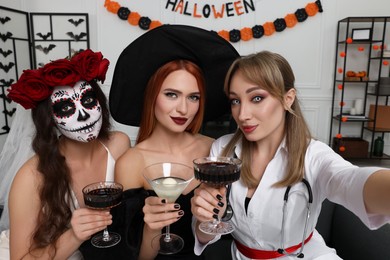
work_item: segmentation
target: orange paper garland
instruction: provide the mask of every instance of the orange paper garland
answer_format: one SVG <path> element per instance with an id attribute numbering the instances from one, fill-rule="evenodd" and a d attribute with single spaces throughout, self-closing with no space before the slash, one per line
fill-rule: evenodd
<path id="1" fill-rule="evenodd" d="M 299 22 L 303 22 L 309 17 L 315 16 L 318 12 L 323 12 L 322 5 L 320 0 L 308 4 L 303 8 L 298 9 L 295 13 L 288 14 L 283 18 L 279 18 L 272 22 L 267 22 L 262 25 L 256 25 L 251 28 L 247 27 L 239 29 L 225 30 L 217 31 L 218 35 L 231 42 L 237 42 L 241 40 L 246 41 L 253 39 L 258 39 L 264 36 L 271 36 L 276 32 L 280 32 L 288 28 L 292 28 Z M 121 7 L 119 3 L 111 0 L 105 0 L 104 7 L 110 12 L 118 15 L 119 18 L 123 20 L 127 20 L 130 25 L 137 26 L 144 30 L 150 30 L 162 25 L 161 21 L 155 20 L 151 20 L 149 17 L 143 16 L 136 12 L 132 11 L 126 7 Z"/>

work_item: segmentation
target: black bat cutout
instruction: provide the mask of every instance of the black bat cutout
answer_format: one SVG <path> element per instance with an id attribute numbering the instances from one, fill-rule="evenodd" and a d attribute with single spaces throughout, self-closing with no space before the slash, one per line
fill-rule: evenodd
<path id="1" fill-rule="evenodd" d="M 45 35 L 39 32 L 40 33 L 35 34 L 40 37 L 44 40 L 48 40 L 46 39 L 52 35 L 49 31 L 46 35 L 45 33 Z"/>
<path id="2" fill-rule="evenodd" d="M 7 74 L 8 72 L 15 64 L 16 63 L 11 62 L 7 65 L 3 64 L 0 62 L 0 69 L 4 70 Z"/>
<path id="3" fill-rule="evenodd" d="M 49 46 L 45 47 L 44 47 L 40 45 L 35 46 L 36 49 L 41 51 L 45 54 L 47 54 L 53 49 L 57 46 L 53 44 L 49 44 Z"/>
<path id="4" fill-rule="evenodd" d="M 11 18 L 7 16 L 5 17 L 0 17 L 0 20 L 1 24 L 5 24 L 7 22 L 11 20 Z"/>
<path id="5" fill-rule="evenodd" d="M 5 34 L 0 33 L 0 39 L 4 42 L 8 39 L 13 35 L 11 32 L 8 32 Z"/>
<path id="6" fill-rule="evenodd" d="M 6 102 L 10 103 L 13 101 L 4 94 L 0 94 L 0 98 L 3 98 Z"/>
<path id="7" fill-rule="evenodd" d="M 7 81 L 3 79 L 1 79 L 0 82 L 3 83 L 4 86 L 11 86 L 11 85 L 14 81 L 14 79 L 9 79 L 11 80 Z"/>
<path id="8" fill-rule="evenodd" d="M 14 52 L 11 51 L 13 50 L 10 50 L 4 51 L 1 47 L 0 50 L 0 54 L 1 54 L 5 57 L 6 57 Z"/>
<path id="9" fill-rule="evenodd" d="M 8 133 L 10 131 L 10 127 L 9 126 L 6 126 L 2 127 L 2 129 L 7 131 Z"/>
<path id="10" fill-rule="evenodd" d="M 76 20 L 72 19 L 68 19 L 68 21 L 74 25 L 75 27 L 76 25 L 76 27 L 84 21 L 84 19 L 80 19 Z"/>
<path id="11" fill-rule="evenodd" d="M 6 108 L 3 112 L 3 113 L 9 116 L 11 116 L 16 112 L 16 108 L 14 108 L 10 111 L 9 112 Z"/>
<path id="12" fill-rule="evenodd" d="M 67 32 L 66 34 L 76 41 L 78 41 L 84 37 L 88 35 L 84 32 L 80 33 L 79 35 L 75 34 L 72 32 Z"/>

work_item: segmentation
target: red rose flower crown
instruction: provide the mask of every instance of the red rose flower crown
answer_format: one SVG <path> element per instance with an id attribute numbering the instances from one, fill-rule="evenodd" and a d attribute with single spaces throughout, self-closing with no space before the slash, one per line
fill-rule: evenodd
<path id="1" fill-rule="evenodd" d="M 83 80 L 87 81 L 98 80 L 104 82 L 107 70 L 108 70 L 109 62 L 100 52 L 93 52 L 90 48 L 75 55 L 69 59 L 59 59 L 46 64 L 42 67 L 34 70 L 24 70 L 18 81 L 12 85 L 8 90 L 8 97 L 15 102 L 20 104 L 26 109 L 34 108 L 42 101 L 47 99 L 52 93 L 55 86 L 69 86 L 73 87 L 78 81 Z"/>

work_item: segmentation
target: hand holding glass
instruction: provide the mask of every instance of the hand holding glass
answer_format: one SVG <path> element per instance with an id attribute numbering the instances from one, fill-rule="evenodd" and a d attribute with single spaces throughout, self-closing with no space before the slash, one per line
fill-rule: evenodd
<path id="1" fill-rule="evenodd" d="M 178 163 L 157 163 L 149 166 L 144 169 L 143 174 L 145 178 L 159 197 L 165 199 L 169 203 L 174 203 L 176 200 L 187 186 L 193 179 L 193 169 L 186 165 Z M 166 233 L 156 236 L 152 241 L 152 248 L 158 249 L 160 254 L 166 254 L 164 255 L 174 254 L 180 251 L 184 245 L 184 241 L 180 236 L 170 233 L 170 227 L 169 224 L 166 228 Z"/>
<path id="2" fill-rule="evenodd" d="M 238 180 L 240 176 L 241 168 L 242 163 L 240 159 L 227 157 L 204 157 L 193 160 L 194 168 L 195 178 L 204 183 L 215 188 L 220 188 L 225 186 Z M 211 220 L 213 221 L 204 222 L 199 225 L 199 229 L 203 232 L 210 235 L 225 234 L 231 233 L 234 229 L 233 225 L 229 222 L 223 222 L 218 219 Z"/>
<path id="3" fill-rule="evenodd" d="M 84 201 L 85 205 L 90 208 L 100 210 L 106 210 L 116 206 L 121 203 L 123 191 L 123 187 L 121 184 L 113 182 L 98 182 L 90 184 L 83 188 L 82 193 L 83 191 Z M 95 247 L 101 248 L 105 248 L 113 246 L 119 243 L 122 237 L 118 234 L 113 232 L 109 233 L 106 227 L 103 232 L 92 237 L 91 242 Z"/>

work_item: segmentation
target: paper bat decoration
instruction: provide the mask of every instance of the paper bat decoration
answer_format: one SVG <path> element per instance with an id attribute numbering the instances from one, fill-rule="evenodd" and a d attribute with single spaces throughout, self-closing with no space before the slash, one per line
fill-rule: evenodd
<path id="1" fill-rule="evenodd" d="M 3 64 L 0 62 L 0 69 L 4 70 L 7 74 L 8 72 L 15 64 L 16 63 L 11 62 L 7 65 Z"/>
<path id="2" fill-rule="evenodd" d="M 4 51 L 1 47 L 0 50 L 0 54 L 1 54 L 5 57 L 6 57 L 14 52 L 11 51 L 13 50 L 10 50 Z"/>
<path id="3" fill-rule="evenodd" d="M 49 46 L 45 47 L 44 47 L 40 45 L 35 46 L 36 49 L 41 51 L 45 54 L 47 54 L 53 49 L 57 46 L 53 44 L 49 44 Z"/>
<path id="4" fill-rule="evenodd" d="M 17 108 L 14 108 L 10 111 L 9 112 L 6 108 L 3 112 L 3 113 L 9 116 L 11 116 L 15 113 L 16 109 Z"/>
<path id="5" fill-rule="evenodd" d="M 5 24 L 7 22 L 11 20 L 11 18 L 7 16 L 5 17 L 0 17 L 0 22 L 1 24 Z"/>
<path id="6" fill-rule="evenodd" d="M 48 40 L 46 39 L 52 35 L 49 31 L 46 35 L 45 35 L 39 32 L 40 33 L 35 34 L 40 37 L 44 40 Z"/>
<path id="7" fill-rule="evenodd" d="M 5 34 L 0 33 L 0 39 L 4 42 L 8 39 L 13 35 L 11 32 L 8 32 Z"/>
<path id="8" fill-rule="evenodd" d="M 78 41 L 84 37 L 88 35 L 87 34 L 83 32 L 78 35 L 73 33 L 74 32 L 67 32 L 66 34 L 76 41 Z"/>
<path id="9" fill-rule="evenodd" d="M 84 19 L 72 20 L 74 19 L 68 19 L 69 22 L 73 24 L 73 25 L 77 27 L 78 25 L 84 21 Z"/>
<path id="10" fill-rule="evenodd" d="M 11 80 L 7 81 L 3 79 L 1 79 L 0 82 L 1 83 L 5 86 L 11 86 L 11 85 L 14 81 L 14 79 L 9 79 Z"/>
<path id="11" fill-rule="evenodd" d="M 10 103 L 13 101 L 4 94 L 0 94 L 0 98 L 2 98 L 9 103 Z"/>

